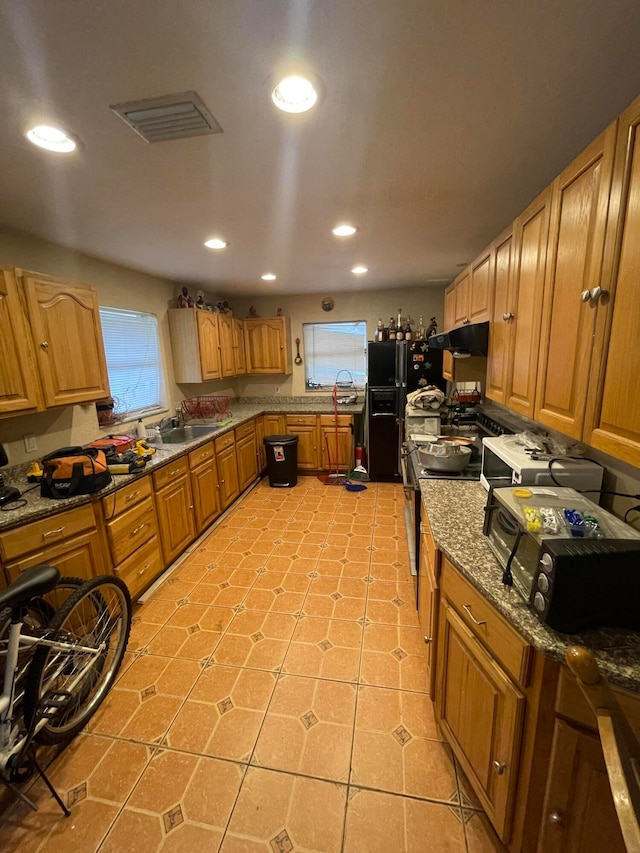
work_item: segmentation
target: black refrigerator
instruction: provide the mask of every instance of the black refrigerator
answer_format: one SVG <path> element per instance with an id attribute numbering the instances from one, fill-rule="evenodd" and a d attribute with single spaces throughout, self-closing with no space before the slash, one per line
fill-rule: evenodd
<path id="1" fill-rule="evenodd" d="M 391 481 L 401 480 L 400 458 L 404 431 L 404 417 L 407 393 L 427 385 L 434 385 L 446 391 L 446 383 L 442 376 L 442 351 L 430 349 L 427 341 L 369 342 L 367 349 L 367 441 L 368 471 L 372 480 Z"/>

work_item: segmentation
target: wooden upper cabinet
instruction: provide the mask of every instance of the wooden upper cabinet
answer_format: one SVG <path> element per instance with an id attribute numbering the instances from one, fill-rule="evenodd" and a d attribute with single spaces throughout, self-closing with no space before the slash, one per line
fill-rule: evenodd
<path id="1" fill-rule="evenodd" d="M 289 319 L 284 317 L 260 319 L 248 319 L 244 321 L 245 352 L 247 364 L 247 373 L 256 374 L 291 373 L 291 355 L 290 326 Z"/>
<path id="2" fill-rule="evenodd" d="M 35 349 L 45 402 L 48 407 L 67 405 L 96 400 L 109 395 L 109 387 L 97 296 L 95 289 L 79 284 L 74 284 L 32 272 L 17 271 L 24 285 Z"/>
<path id="3" fill-rule="evenodd" d="M 620 116 L 606 238 L 602 279 L 603 295 L 593 300 L 597 302 L 596 330 L 593 354 L 585 439 L 590 445 L 636 466 L 640 466 L 640 396 L 636 391 L 640 369 L 640 250 L 640 135 L 640 97 Z"/>
<path id="4" fill-rule="evenodd" d="M 493 255 L 493 246 L 484 252 L 478 258 L 471 266 L 468 306 L 466 318 L 469 323 L 478 323 L 488 321 L 490 317 L 490 313 L 492 297 Z"/>
<path id="5" fill-rule="evenodd" d="M 616 128 L 615 122 L 585 150 L 554 182 L 546 269 L 535 410 L 535 420 L 576 439 L 582 439 L 585 404 L 589 383 L 589 368 L 592 354 L 597 305 L 590 297 L 590 292 L 601 283 L 605 229 L 613 168 Z"/>
<path id="6" fill-rule="evenodd" d="M 456 297 L 455 282 L 445 288 L 444 301 L 444 331 L 448 331 L 455 326 L 456 305 L 455 304 Z M 453 357 L 451 352 L 443 351 L 443 377 L 449 381 L 454 382 L 453 367 Z"/>
<path id="7" fill-rule="evenodd" d="M 0 269 L 0 414 L 4 414 L 35 411 L 44 408 L 43 404 L 32 341 L 25 309 L 13 271 L 8 269 Z"/>
<path id="8" fill-rule="evenodd" d="M 174 369 L 174 375 L 176 383 L 193 383 L 222 378 L 220 359 L 220 341 L 217 314 L 193 308 L 182 309 L 169 309 L 168 314 Z"/>
<path id="9" fill-rule="evenodd" d="M 540 331 L 550 209 L 551 188 L 549 187 L 535 199 L 523 213 L 516 219 L 514 227 L 514 259 L 513 294 L 511 301 L 514 307 L 510 335 L 509 372 L 506 405 L 523 415 L 533 418 Z"/>
<path id="10" fill-rule="evenodd" d="M 486 396 L 494 401 L 505 404 L 509 363 L 508 359 L 510 334 L 510 284 L 512 272 L 513 246 L 512 229 L 511 227 L 494 242 L 494 259 L 492 273 L 493 298 L 490 317 L 491 321 L 487 369 Z"/>
<path id="11" fill-rule="evenodd" d="M 453 327 L 469 323 L 470 298 L 471 276 L 469 267 L 456 279 L 455 286 L 455 310 Z M 444 331 L 449 331 L 449 326 Z"/>
<path id="12" fill-rule="evenodd" d="M 234 364 L 234 369 L 235 375 L 242 375 L 247 373 L 244 343 L 244 323 L 242 319 L 233 318 L 233 342 Z"/>
<path id="13" fill-rule="evenodd" d="M 233 377 L 235 373 L 234 342 L 234 322 L 231 315 L 217 314 L 219 338 L 220 362 L 221 376 L 224 378 Z"/>

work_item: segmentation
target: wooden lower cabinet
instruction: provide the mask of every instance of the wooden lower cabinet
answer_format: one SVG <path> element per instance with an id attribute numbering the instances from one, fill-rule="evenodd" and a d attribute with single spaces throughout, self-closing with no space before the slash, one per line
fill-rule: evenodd
<path id="1" fill-rule="evenodd" d="M 418 584 L 418 613 L 420 624 L 426 647 L 428 674 L 428 691 L 433 699 L 435 695 L 436 666 L 435 655 L 440 595 L 439 582 L 439 556 L 435 549 L 435 544 L 423 510 L 422 516 Z"/>
<path id="2" fill-rule="evenodd" d="M 230 433 L 214 441 L 220 489 L 220 505 L 222 511 L 226 510 L 240 494 L 237 463 L 236 458 L 234 433 Z"/>
<path id="3" fill-rule="evenodd" d="M 267 466 L 266 459 L 266 452 L 264 444 L 265 428 L 264 416 L 261 416 L 255 419 L 256 437 L 256 448 L 258 469 L 258 473 L 261 473 L 265 471 Z"/>
<path id="4" fill-rule="evenodd" d="M 609 853 L 625 853 L 625 848 L 616 813 L 598 734 L 588 732 L 562 719 L 556 719 L 550 765 L 537 853 L 562 853 L 566 851 L 605 851 Z"/>
<path id="5" fill-rule="evenodd" d="M 514 809 L 519 753 L 524 721 L 525 697 L 468 629 L 447 601 L 443 599 L 440 606 L 440 621 L 437 658 L 438 676 L 435 707 L 438 720 L 454 752 L 500 837 L 507 838 Z"/>
<path id="6" fill-rule="evenodd" d="M 257 456 L 255 426 L 253 421 L 236 429 L 236 457 L 238 473 L 239 488 L 240 492 L 244 491 L 256 478 L 258 474 L 257 465 Z"/>
<path id="7" fill-rule="evenodd" d="M 35 551 L 19 559 L 4 564 L 8 584 L 14 582 L 26 569 L 39 564 L 46 564 L 55 566 L 63 576 L 78 577 L 84 579 L 88 579 L 108 572 L 109 568 L 105 559 L 101 541 L 97 529 L 83 533 L 70 539 L 59 542 L 44 549 Z"/>
<path id="8" fill-rule="evenodd" d="M 348 415 L 337 415 L 337 426 L 333 415 L 320 415 L 319 420 L 319 432 L 320 466 L 323 470 L 332 471 L 338 470 L 344 472 L 352 471 L 354 465 L 353 456 L 353 418 Z"/>
<path id="9" fill-rule="evenodd" d="M 191 470 L 191 483 L 195 521 L 195 530 L 197 536 L 201 533 L 217 518 L 221 511 L 220 502 L 220 488 L 215 457 L 213 457 Z"/>
<path id="10" fill-rule="evenodd" d="M 278 414 L 263 414 L 264 430 L 264 436 L 273 435 L 278 435 L 286 433 L 286 416 Z"/>
<path id="11" fill-rule="evenodd" d="M 193 501 L 189 476 L 186 470 L 183 475 L 171 480 L 160 489 L 156 489 L 155 500 L 164 565 L 169 565 L 193 540 L 195 536 L 195 530 L 193 510 Z"/>
<path id="12" fill-rule="evenodd" d="M 315 415 L 308 416 L 286 415 L 286 433 L 298 435 L 297 458 L 297 464 L 298 470 L 314 471 L 319 469 L 318 446 L 319 436 L 317 419 Z"/>

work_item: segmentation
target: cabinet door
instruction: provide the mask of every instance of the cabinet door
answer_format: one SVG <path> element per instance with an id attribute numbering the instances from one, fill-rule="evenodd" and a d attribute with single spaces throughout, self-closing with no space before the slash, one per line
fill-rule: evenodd
<path id="1" fill-rule="evenodd" d="M 59 569 L 61 575 L 86 579 L 106 573 L 109 569 L 105 561 L 99 535 L 96 529 L 76 536 L 71 540 L 66 540 L 32 553 L 23 558 L 3 564 L 8 576 L 9 583 L 15 581 L 26 569 L 39 564 L 45 564 L 52 565 Z"/>
<path id="2" fill-rule="evenodd" d="M 456 306 L 455 282 L 445 289 L 444 302 L 444 331 L 448 331 L 455 326 Z M 451 352 L 443 351 L 443 377 L 449 381 L 454 382 L 453 369 L 453 357 Z"/>
<path id="3" fill-rule="evenodd" d="M 216 462 L 215 458 L 211 458 L 191 471 L 191 482 L 195 520 L 195 531 L 197 536 L 211 524 L 220 513 L 220 490 Z"/>
<path id="4" fill-rule="evenodd" d="M 44 408 L 42 400 L 30 330 L 16 280 L 12 270 L 0 270 L 0 414 L 34 411 Z"/>
<path id="5" fill-rule="evenodd" d="M 236 451 L 238 472 L 239 486 L 241 492 L 256 479 L 258 473 L 257 468 L 256 440 L 254 435 L 249 435 L 236 442 Z"/>
<path id="6" fill-rule="evenodd" d="M 349 416 L 339 416 L 339 422 L 337 427 L 333 424 L 322 422 L 334 420 L 329 416 L 321 416 L 320 431 L 320 457 L 322 469 L 328 471 L 351 471 L 354 465 L 353 456 L 353 423 L 342 423 L 346 420 L 350 422 Z"/>
<path id="7" fill-rule="evenodd" d="M 597 307 L 589 297 L 589 292 L 601 283 L 604 237 L 613 166 L 616 124 L 600 136 L 554 181 L 545 283 L 535 411 L 535 420 L 576 439 L 582 439 L 584 417 Z"/>
<path id="8" fill-rule="evenodd" d="M 172 481 L 155 493 L 159 532 L 165 566 L 169 565 L 174 559 L 182 553 L 195 537 L 192 495 L 188 475 Z"/>
<path id="9" fill-rule="evenodd" d="M 418 596 L 418 614 L 421 628 L 426 646 L 428 674 L 428 691 L 432 698 L 435 696 L 435 671 L 437 627 L 437 620 L 439 604 L 439 590 L 437 586 L 433 567 L 430 560 L 431 549 L 427 540 L 427 534 L 421 535 Z"/>
<path id="10" fill-rule="evenodd" d="M 509 313 L 510 279 L 512 272 L 512 231 L 510 229 L 496 240 L 494 252 L 493 283 L 493 296 L 487 369 L 486 396 L 494 401 L 504 404 L 506 399 L 509 358 L 510 327 L 511 318 Z"/>
<path id="11" fill-rule="evenodd" d="M 599 738 L 558 718 L 555 723 L 553 741 L 538 849 L 539 853 L 590 853 L 594 851 L 606 851 L 610 853 L 625 853 L 625 848 L 614 805 Z"/>
<path id="12" fill-rule="evenodd" d="M 493 246 L 486 251 L 472 264 L 471 271 L 470 292 L 468 302 L 468 309 L 467 318 L 470 323 L 484 322 L 489 320 L 493 291 Z"/>
<path id="13" fill-rule="evenodd" d="M 224 379 L 235 375 L 234 341 L 234 333 L 233 318 L 229 315 L 220 314 L 218 317 L 218 323 L 220 354 L 220 362 L 221 374 Z"/>
<path id="14" fill-rule="evenodd" d="M 277 435 L 284 434 L 287 428 L 286 423 L 286 416 L 275 414 L 266 414 L 263 416 L 264 420 L 264 435 Z"/>
<path id="15" fill-rule="evenodd" d="M 245 349 L 247 364 L 247 374 L 257 374 L 286 373 L 288 369 L 287 358 L 287 325 L 283 317 L 267 319 L 249 319 L 244 321 Z"/>
<path id="16" fill-rule="evenodd" d="M 51 407 L 97 400 L 110 394 L 96 291 L 91 288 L 72 284 L 36 274 L 22 271 L 21 276 L 25 287 L 39 371 L 46 405 Z"/>
<path id="17" fill-rule="evenodd" d="M 266 469 L 266 452 L 264 444 L 265 429 L 264 416 L 256 417 L 256 446 L 258 466 L 258 472 L 261 473 Z"/>
<path id="18" fill-rule="evenodd" d="M 455 281 L 455 307 L 454 326 L 466 325 L 469 321 L 470 291 L 471 282 L 470 267 Z"/>
<path id="19" fill-rule="evenodd" d="M 298 435 L 297 458 L 297 466 L 298 470 L 318 470 L 320 466 L 318 448 L 318 426 L 302 425 L 291 424 L 287 421 L 287 434 Z"/>
<path id="20" fill-rule="evenodd" d="M 234 369 L 235 375 L 242 375 L 247 373 L 244 343 L 244 322 L 240 319 L 233 319 L 233 341 L 234 363 Z"/>
<path id="21" fill-rule="evenodd" d="M 507 840 L 513 810 L 519 750 L 524 718 L 525 698 L 470 632 L 445 599 L 441 603 L 437 657 L 438 661 L 438 679 L 436 701 L 436 711 L 445 734 L 496 830 L 503 840 Z"/>
<path id="22" fill-rule="evenodd" d="M 638 331 L 640 327 L 640 303 L 638 285 L 640 278 L 640 150 L 640 98 L 620 116 L 616 150 L 612 195 L 609 211 L 602 282 L 605 295 L 599 299 L 590 386 L 591 390 L 585 436 L 588 443 L 635 466 L 640 466 L 640 396 L 636 391 L 640 369 L 640 351 Z"/>
<path id="23" fill-rule="evenodd" d="M 218 379 L 222 377 L 220 361 L 218 315 L 207 311 L 197 310 L 195 314 L 197 322 L 201 376 L 202 380 Z"/>
<path id="24" fill-rule="evenodd" d="M 551 189 L 547 188 L 516 221 L 514 228 L 515 264 L 513 278 L 513 297 L 509 300 L 514 306 L 510 335 L 509 373 L 507 406 L 528 417 L 533 418 L 542 307 Z"/>
<path id="25" fill-rule="evenodd" d="M 217 453 L 217 461 L 220 489 L 220 494 L 221 510 L 227 509 L 240 494 L 237 464 L 236 457 L 235 444 Z"/>

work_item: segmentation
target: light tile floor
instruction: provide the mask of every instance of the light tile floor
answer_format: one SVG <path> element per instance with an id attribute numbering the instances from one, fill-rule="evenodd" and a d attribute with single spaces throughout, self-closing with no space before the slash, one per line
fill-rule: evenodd
<path id="1" fill-rule="evenodd" d="M 372 483 L 360 494 L 303 477 L 294 489 L 271 489 L 264 480 L 184 561 L 147 604 L 136 608 L 129 648 L 119 681 L 87 729 L 50 766 L 52 780 L 72 809 L 71 819 L 63 818 L 39 781 L 30 788 L 41 809 L 36 815 L 20 804 L 12 805 L 0 821 L 1 850 L 131 853 L 221 851 L 225 853 L 320 851 L 324 853 L 481 852 L 502 850 L 437 728 L 426 688 L 425 656 L 408 566 L 401 486 Z"/>

